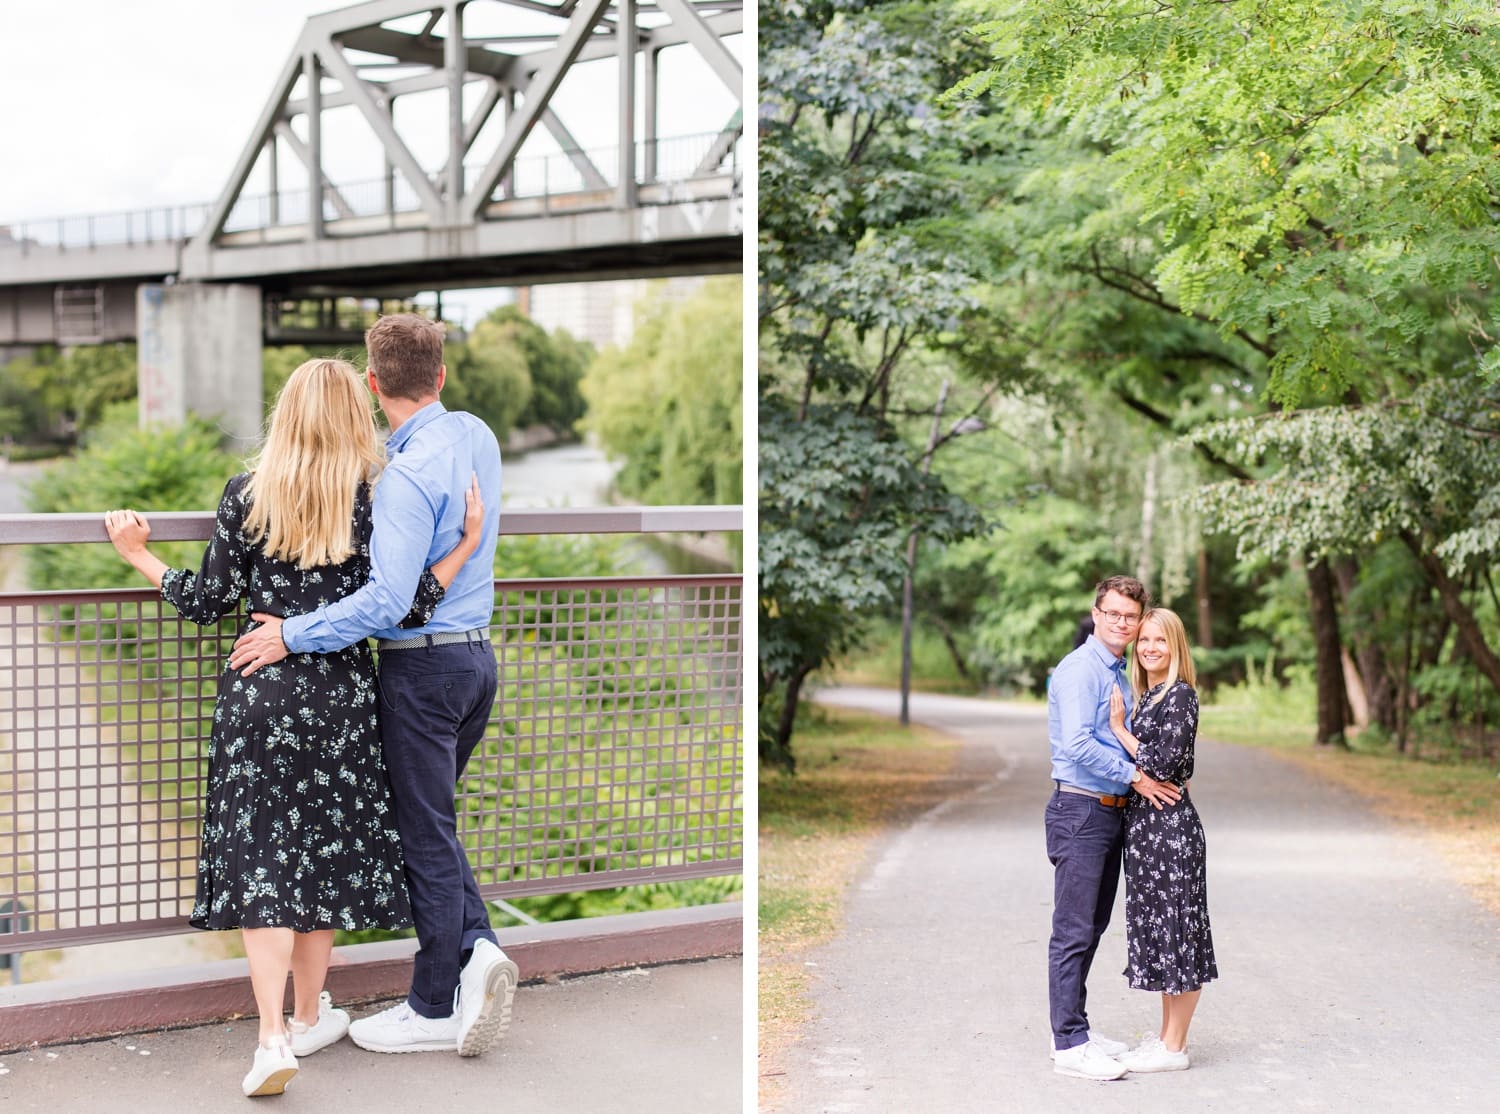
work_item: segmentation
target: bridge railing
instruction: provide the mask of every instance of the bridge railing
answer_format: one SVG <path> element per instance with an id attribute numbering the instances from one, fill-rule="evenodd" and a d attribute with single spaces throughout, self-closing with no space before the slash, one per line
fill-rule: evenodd
<path id="1" fill-rule="evenodd" d="M 83 250 L 98 247 L 184 243 L 198 233 L 214 207 L 211 202 L 186 205 L 19 221 L 0 225 L 0 252 Z M 547 201 L 614 188 L 619 178 L 618 147 L 610 146 L 574 152 L 562 152 L 519 158 L 493 194 L 495 201 L 532 199 Z M 741 176 L 740 139 L 720 133 L 703 133 L 638 142 L 635 151 L 636 182 L 641 185 L 688 182 L 701 178 L 730 177 L 736 188 Z M 420 199 L 403 176 L 393 172 L 383 177 L 335 184 L 323 191 L 323 217 L 334 232 L 340 219 L 392 218 L 421 212 Z M 225 233 L 243 233 L 307 225 L 314 193 L 307 187 L 241 196 L 225 221 Z M 482 165 L 465 166 L 466 176 L 478 175 Z"/>
<path id="2" fill-rule="evenodd" d="M 502 898 L 737 874 L 743 869 L 742 576 L 736 574 L 497 581 L 491 632 L 501 680 L 489 727 L 456 792 L 459 827 L 484 896 Z M 151 589 L 0 594 L 0 954 L 185 931 L 195 886 L 198 825 L 217 684 L 242 614 L 202 628 L 180 619 Z M 621 510 L 507 511 L 506 534 L 739 530 L 740 508 L 638 508 Z M 93 542 L 102 534 L 97 515 L 0 516 L 0 537 L 6 542 Z M 207 539 L 211 514 L 152 515 L 154 539 Z"/>

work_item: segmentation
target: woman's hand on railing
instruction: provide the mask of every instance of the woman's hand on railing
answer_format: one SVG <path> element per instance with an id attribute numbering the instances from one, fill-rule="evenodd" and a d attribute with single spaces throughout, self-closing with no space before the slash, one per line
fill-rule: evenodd
<path id="1" fill-rule="evenodd" d="M 160 587 L 167 566 L 147 550 L 146 546 L 150 536 L 150 525 L 145 516 L 128 509 L 109 511 L 105 516 L 105 528 L 110 540 L 122 558 L 145 576 L 153 585 Z"/>

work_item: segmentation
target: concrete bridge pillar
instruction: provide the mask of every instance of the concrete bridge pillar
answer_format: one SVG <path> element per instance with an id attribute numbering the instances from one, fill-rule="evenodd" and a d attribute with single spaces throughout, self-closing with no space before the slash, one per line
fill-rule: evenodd
<path id="1" fill-rule="evenodd" d="M 137 292 L 137 307 L 140 419 L 142 424 L 180 424 L 190 411 L 222 428 L 232 452 L 247 453 L 258 441 L 263 414 L 262 393 L 262 292 L 252 285 L 179 283 L 141 285 Z"/>

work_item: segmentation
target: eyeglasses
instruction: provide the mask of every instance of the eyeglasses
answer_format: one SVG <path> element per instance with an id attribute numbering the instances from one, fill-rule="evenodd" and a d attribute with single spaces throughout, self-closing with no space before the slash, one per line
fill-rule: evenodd
<path id="1" fill-rule="evenodd" d="M 1095 608 L 1096 612 L 1108 623 L 1112 625 L 1122 625 L 1133 626 L 1140 622 L 1142 613 L 1123 613 L 1111 610 L 1102 610 Z"/>

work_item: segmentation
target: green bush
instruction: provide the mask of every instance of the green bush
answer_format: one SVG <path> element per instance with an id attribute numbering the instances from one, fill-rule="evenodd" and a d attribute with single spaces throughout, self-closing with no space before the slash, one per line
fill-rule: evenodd
<path id="1" fill-rule="evenodd" d="M 120 410 L 112 410 L 78 454 L 48 470 L 31 488 L 27 504 L 33 513 L 103 513 L 119 507 L 146 511 L 215 511 L 225 482 L 240 468 L 240 461 L 222 450 L 219 430 L 194 418 L 179 427 L 143 430 L 122 423 Z M 142 578 L 108 546 L 66 544 L 33 546 L 28 549 L 30 584 L 34 590 L 52 590 L 143 586 Z M 197 567 L 204 548 L 203 542 L 154 543 L 153 549 L 168 565 Z"/>

